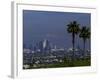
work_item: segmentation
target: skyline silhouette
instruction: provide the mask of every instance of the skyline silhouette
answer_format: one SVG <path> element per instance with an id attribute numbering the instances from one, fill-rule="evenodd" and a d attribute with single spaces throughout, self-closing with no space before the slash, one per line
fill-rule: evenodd
<path id="1" fill-rule="evenodd" d="M 39 11 L 27 10 L 23 10 L 23 43 L 27 45 L 27 46 L 34 45 L 38 42 L 42 40 L 46 39 L 53 43 L 53 44 L 57 45 L 58 48 L 68 48 L 72 47 L 72 42 L 71 44 L 72 39 L 71 34 L 69 34 L 66 30 L 66 25 L 73 20 L 77 21 L 80 25 L 80 27 L 84 26 L 91 27 L 91 14 L 89 13 L 83 13 L 67 12 L 60 12 L 44 11 Z M 76 44 L 75 47 L 80 46 L 82 49 L 83 47 L 83 42 L 81 38 L 80 40 L 80 38 L 76 36 L 75 41 L 76 39 L 75 44 Z M 86 48 L 90 48 L 88 47 L 90 46 L 86 45 Z M 86 44 L 88 44 L 89 44 L 88 40 Z"/>

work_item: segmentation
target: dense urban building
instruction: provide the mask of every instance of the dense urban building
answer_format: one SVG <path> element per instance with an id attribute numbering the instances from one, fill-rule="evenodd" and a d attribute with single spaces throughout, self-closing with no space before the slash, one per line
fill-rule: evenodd
<path id="1" fill-rule="evenodd" d="M 41 41 L 35 44 L 35 46 L 30 48 L 24 48 L 23 53 L 23 67 L 26 68 L 28 68 L 28 65 L 33 65 L 33 67 L 37 67 L 36 64 L 51 64 L 58 63 L 59 61 L 59 63 L 63 62 L 65 58 L 69 60 L 73 59 L 72 58 L 73 49 L 71 48 L 67 49 L 61 48 L 57 48 L 57 46 L 56 45 L 52 46 L 50 45 L 50 41 L 46 40 L 42 40 L 44 41 Z M 74 55 L 75 59 L 79 59 L 83 57 L 82 54 L 83 51 L 79 48 L 76 48 L 75 51 L 75 57 Z M 91 51 L 87 50 L 86 51 L 85 57 L 89 57 L 90 56 L 90 52 Z M 27 67 L 26 66 L 27 64 Z"/>

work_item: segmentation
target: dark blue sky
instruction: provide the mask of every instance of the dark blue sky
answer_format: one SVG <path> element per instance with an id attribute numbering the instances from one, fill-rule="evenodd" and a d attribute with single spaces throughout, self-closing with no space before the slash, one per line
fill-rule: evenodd
<path id="1" fill-rule="evenodd" d="M 52 44 L 57 45 L 57 47 L 61 48 L 66 47 L 64 48 L 68 48 L 72 47 L 72 38 L 71 34 L 69 34 L 66 30 L 67 26 L 66 25 L 70 23 L 70 22 L 75 20 L 76 21 L 80 24 L 80 27 L 85 26 L 86 26 L 90 27 L 91 25 L 91 14 L 87 13 L 81 13 L 62 12 L 40 11 L 27 10 L 23 10 L 23 39 L 24 45 L 25 43 L 28 47 L 31 44 L 33 44 L 33 46 L 38 42 L 45 39 L 48 39 Z M 76 38 L 76 43 L 75 43 L 77 47 L 78 45 L 83 48 L 83 43 L 81 38 L 80 40 L 77 36 Z M 87 40 L 87 43 L 85 44 L 89 44 Z M 88 45 L 87 46 L 88 49 Z"/>

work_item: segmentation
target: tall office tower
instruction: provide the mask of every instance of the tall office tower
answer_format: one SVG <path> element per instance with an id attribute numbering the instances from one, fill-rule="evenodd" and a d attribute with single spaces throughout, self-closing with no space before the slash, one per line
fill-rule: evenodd
<path id="1" fill-rule="evenodd" d="M 38 49 L 39 49 L 42 54 L 43 52 L 43 42 L 41 40 L 38 44 Z"/>
<path id="2" fill-rule="evenodd" d="M 57 49 L 57 46 L 55 44 L 54 48 L 56 52 Z"/>
<path id="3" fill-rule="evenodd" d="M 50 52 L 51 48 L 50 43 L 48 40 L 44 40 L 43 42 L 43 46 L 44 52 Z"/>

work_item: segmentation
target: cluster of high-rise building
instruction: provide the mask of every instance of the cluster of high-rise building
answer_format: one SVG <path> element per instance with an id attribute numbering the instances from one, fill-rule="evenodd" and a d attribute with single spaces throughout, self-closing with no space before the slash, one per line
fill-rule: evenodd
<path id="1" fill-rule="evenodd" d="M 35 51 L 33 52 L 39 52 L 44 53 L 52 51 L 51 50 L 51 46 L 49 41 L 47 40 L 43 40 L 45 41 L 41 41 L 35 45 L 33 50 Z"/>

